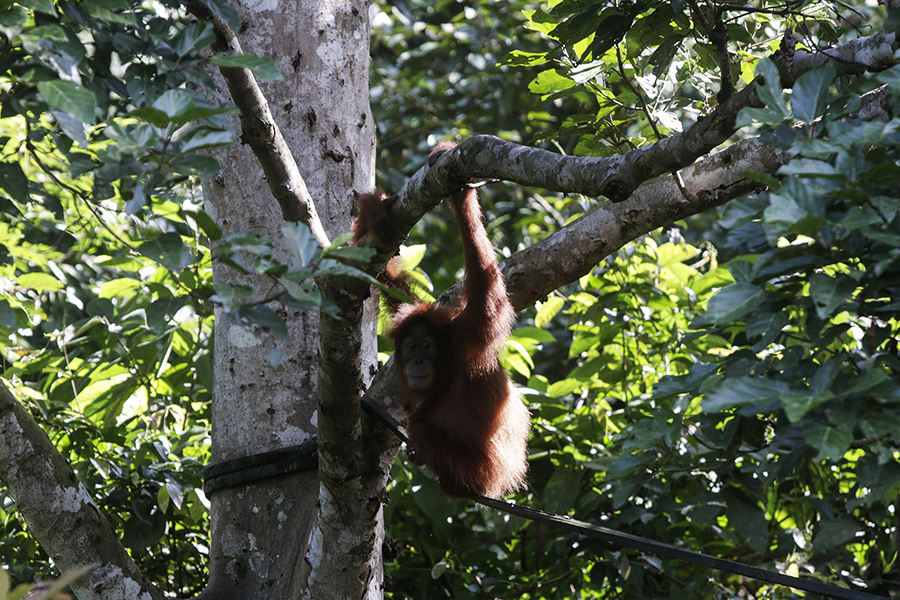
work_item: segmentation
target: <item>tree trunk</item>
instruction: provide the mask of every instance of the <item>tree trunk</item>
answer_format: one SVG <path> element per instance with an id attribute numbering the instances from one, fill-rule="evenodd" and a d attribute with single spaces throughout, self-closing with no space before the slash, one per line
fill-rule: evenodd
<path id="1" fill-rule="evenodd" d="M 239 6 L 243 25 L 239 40 L 245 52 L 274 58 L 286 80 L 262 87 L 276 122 L 294 155 L 329 238 L 349 230 L 354 194 L 374 186 L 374 128 L 368 103 L 369 31 L 366 2 L 333 4 L 307 2 Z M 287 338 L 277 339 L 246 330 L 221 312 L 216 314 L 213 406 L 212 411 L 212 463 L 216 463 L 302 443 L 316 434 L 319 414 L 316 410 L 319 314 L 275 307 L 289 326 Z M 211 494 L 211 557 L 209 586 L 202 596 L 252 599 L 310 597 L 310 534 L 314 529 L 320 494 L 317 473 L 312 468 L 217 491 Z M 207 207 L 226 235 L 248 228 L 273 240 L 285 261 L 281 230 L 285 218 L 265 182 L 259 163 L 245 144 L 219 155 L 222 169 L 218 177 L 205 188 Z M 361 535 L 374 539 L 362 568 L 368 574 L 361 583 L 358 564 L 329 572 L 329 587 L 337 597 L 381 597 L 381 507 Z M 376 355 L 373 303 L 369 302 L 363 321 L 359 355 L 370 362 L 361 372 L 370 374 Z M 280 369 L 273 369 L 265 359 L 271 342 L 285 354 Z M 217 281 L 237 282 L 234 271 L 217 263 L 213 268 Z M 265 295 L 265 282 L 243 280 Z M 346 552 L 338 560 L 352 561 Z"/>

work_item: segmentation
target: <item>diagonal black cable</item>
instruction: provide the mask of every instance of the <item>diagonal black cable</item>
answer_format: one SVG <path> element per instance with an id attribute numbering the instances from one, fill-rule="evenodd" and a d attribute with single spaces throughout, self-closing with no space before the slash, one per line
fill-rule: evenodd
<path id="1" fill-rule="evenodd" d="M 720 558 L 589 523 L 523 506 L 510 501 L 500 500 L 467 493 L 464 497 L 480 504 L 520 517 L 549 524 L 564 530 L 599 539 L 609 543 L 744 576 L 769 583 L 782 585 L 796 589 L 836 598 L 851 600 L 890 600 L 888 598 L 817 581 L 804 579 L 730 560 Z M 363 407 L 386 424 L 403 442 L 408 443 L 408 437 L 400 424 L 379 405 L 367 396 L 362 396 Z"/>

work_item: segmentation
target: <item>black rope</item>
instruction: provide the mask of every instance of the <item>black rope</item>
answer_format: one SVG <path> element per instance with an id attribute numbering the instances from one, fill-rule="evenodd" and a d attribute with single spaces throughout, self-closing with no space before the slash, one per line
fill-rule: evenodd
<path id="1" fill-rule="evenodd" d="M 246 484 L 254 481 L 295 471 L 314 467 L 318 465 L 317 440 L 315 436 L 302 444 L 209 465 L 203 472 L 204 481 L 203 486 L 204 493 L 208 495 L 223 488 Z"/>
<path id="2" fill-rule="evenodd" d="M 782 585 L 796 589 L 846 600 L 890 600 L 885 597 L 871 594 L 864 591 L 853 590 L 813 580 L 807 580 L 682 548 L 585 522 L 523 506 L 510 501 L 500 500 L 469 493 L 464 497 L 480 504 L 520 517 L 549 524 L 565 530 L 613 544 L 744 576 L 769 583 Z M 408 437 L 399 423 L 380 406 L 367 396 L 362 397 L 362 406 L 386 424 L 402 441 L 408 443 Z"/>

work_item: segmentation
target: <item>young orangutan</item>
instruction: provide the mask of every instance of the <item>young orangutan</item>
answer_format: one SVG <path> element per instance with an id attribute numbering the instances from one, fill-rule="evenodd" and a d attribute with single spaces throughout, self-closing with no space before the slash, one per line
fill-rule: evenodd
<path id="1" fill-rule="evenodd" d="M 409 418 L 410 456 L 413 461 L 429 466 L 436 475 L 443 490 L 452 496 L 468 492 L 497 498 L 522 487 L 527 469 L 526 444 L 530 429 L 530 414 L 498 360 L 498 351 L 508 336 L 516 315 L 507 297 L 504 281 L 482 222 L 482 217 L 475 189 L 467 189 L 451 195 L 451 204 L 459 226 L 464 250 L 466 274 L 460 303 L 455 306 L 421 302 L 400 306 L 387 333 L 394 341 L 396 368 L 401 397 Z M 377 192 L 359 197 L 359 216 L 354 224 L 354 242 L 376 233 L 389 209 L 388 197 Z M 392 264 L 385 278 L 399 287 L 404 287 L 403 274 Z"/>

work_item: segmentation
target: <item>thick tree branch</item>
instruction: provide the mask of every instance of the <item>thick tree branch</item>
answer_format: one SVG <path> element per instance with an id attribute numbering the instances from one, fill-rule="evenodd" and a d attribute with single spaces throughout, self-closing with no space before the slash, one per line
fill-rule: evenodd
<path id="1" fill-rule="evenodd" d="M 759 188 L 759 184 L 742 175 L 748 171 L 757 171 L 772 174 L 789 159 L 787 153 L 781 149 L 761 144 L 757 139 L 747 139 L 737 143 L 701 162 L 682 171 L 681 175 L 687 195 L 682 194 L 671 174 L 642 185 L 626 202 L 605 204 L 541 241 L 510 256 L 502 265 L 511 301 L 517 310 L 529 306 L 555 289 L 588 273 L 603 259 L 638 237 L 679 220 L 705 211 L 752 192 Z"/>
<path id="2" fill-rule="evenodd" d="M 241 140 L 249 145 L 260 163 L 270 189 L 280 206 L 285 220 L 307 224 L 316 239 L 324 247 L 330 246 L 330 242 L 319 218 L 313 201 L 291 152 L 250 69 L 222 66 L 220 71 L 227 84 L 233 101 L 240 110 Z M 212 23 L 217 39 L 216 50 L 242 54 L 241 47 L 234 32 L 220 19 L 216 17 L 198 0 L 190 0 L 187 5 L 191 13 L 201 19 Z"/>
<path id="3" fill-rule="evenodd" d="M 145 579 L 120 542 L 114 531 L 68 463 L 60 454 L 47 435 L 14 397 L 4 382 L 0 381 L 0 479 L 7 486 L 31 532 L 62 572 L 69 572 L 87 565 L 97 566 L 71 585 L 78 596 L 103 600 L 163 600 L 164 594 Z"/>
<path id="4" fill-rule="evenodd" d="M 781 82 L 787 87 L 792 86 L 797 77 L 804 73 L 830 63 L 836 68 L 838 75 L 859 74 L 866 72 L 877 72 L 888 68 L 895 64 L 894 53 L 899 47 L 896 34 L 880 32 L 871 36 L 857 38 L 835 48 L 806 52 L 797 51 L 794 57 L 794 64 L 791 73 L 793 77 Z"/>
<path id="5" fill-rule="evenodd" d="M 339 318 L 321 312 L 319 322 L 319 351 L 317 388 L 319 464 L 319 510 L 310 539 L 308 558 L 314 566 L 314 571 L 325 576 L 337 569 L 351 569 L 365 590 L 373 573 L 369 560 L 377 553 L 374 545 L 382 542 L 372 533 L 382 517 L 386 479 L 394 454 L 374 449 L 376 442 L 361 424 L 359 395 L 364 386 L 361 368 L 363 300 L 369 293 L 368 285 L 356 279 L 331 278 L 318 282 L 324 296 L 337 303 L 341 309 Z M 328 580 L 310 581 L 315 597 L 334 597 L 325 593 L 333 587 Z M 388 450 L 382 436 L 381 449 Z"/>

